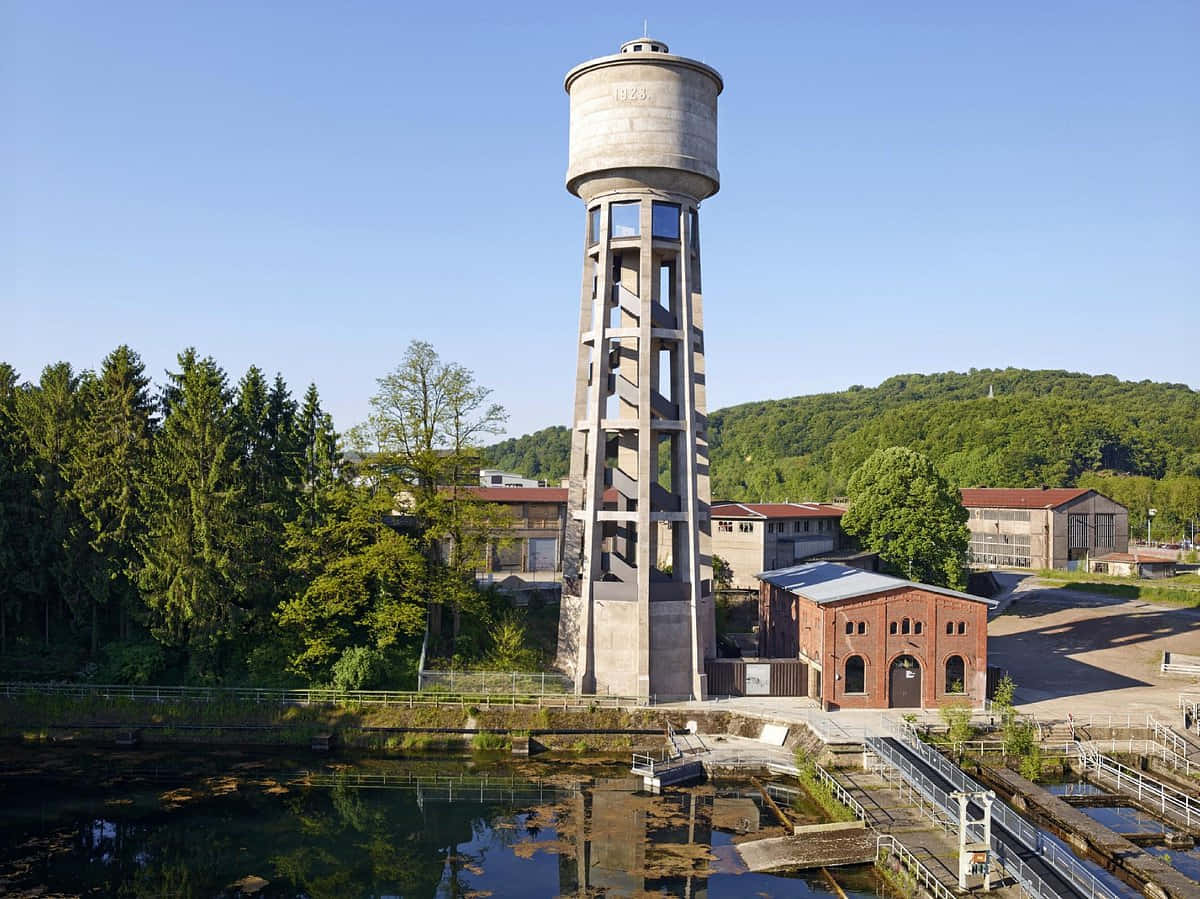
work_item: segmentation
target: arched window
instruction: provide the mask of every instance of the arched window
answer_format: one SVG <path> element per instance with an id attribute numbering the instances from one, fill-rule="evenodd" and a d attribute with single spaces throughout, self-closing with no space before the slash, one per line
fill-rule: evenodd
<path id="1" fill-rule="evenodd" d="M 914 634 L 921 634 L 923 629 L 923 624 L 920 620 L 914 621 Z"/>
<path id="2" fill-rule="evenodd" d="M 909 634 L 911 629 L 910 619 L 906 618 L 902 619 L 901 630 L 902 634 Z"/>
<path id="3" fill-rule="evenodd" d="M 897 621 L 891 621 L 889 627 L 889 632 L 893 635 L 897 634 Z"/>
<path id="4" fill-rule="evenodd" d="M 963 621 L 959 621 L 957 627 L 957 631 L 960 636 L 966 633 L 966 623 Z"/>
<path id="5" fill-rule="evenodd" d="M 862 656 L 854 655 L 847 658 L 845 665 L 845 693 L 865 693 L 865 666 Z"/>
<path id="6" fill-rule="evenodd" d="M 965 666 L 962 656 L 952 655 L 946 659 L 945 676 L 945 692 L 953 694 L 965 693 Z"/>
<path id="7" fill-rule="evenodd" d="M 854 623 L 848 620 L 845 625 L 845 634 L 850 635 L 854 633 Z"/>
<path id="8" fill-rule="evenodd" d="M 948 621 L 946 624 L 946 634 L 951 635 L 954 633 L 955 625 L 953 621 Z"/>
<path id="9" fill-rule="evenodd" d="M 857 633 L 861 635 L 866 633 L 866 621 L 859 621 L 857 625 Z"/>

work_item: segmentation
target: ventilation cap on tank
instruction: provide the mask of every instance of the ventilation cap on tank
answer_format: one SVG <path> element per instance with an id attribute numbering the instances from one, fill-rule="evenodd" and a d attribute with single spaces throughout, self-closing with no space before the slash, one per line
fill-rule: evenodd
<path id="1" fill-rule="evenodd" d="M 664 42 L 653 39 L 644 37 L 624 42 L 620 48 L 620 53 L 643 52 L 669 53 L 669 48 Z"/>

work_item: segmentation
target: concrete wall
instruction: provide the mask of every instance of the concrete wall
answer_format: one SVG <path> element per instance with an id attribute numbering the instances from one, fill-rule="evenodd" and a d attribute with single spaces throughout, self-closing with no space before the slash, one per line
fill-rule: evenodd
<path id="1" fill-rule="evenodd" d="M 730 520 L 732 531 L 721 531 L 720 521 L 715 521 L 712 530 L 712 541 L 713 553 L 726 561 L 730 566 L 733 589 L 756 590 L 759 584 L 754 576 L 763 571 L 765 522 L 761 521 L 744 522 L 753 528 L 750 532 L 743 532 L 740 528 L 743 522 Z"/>

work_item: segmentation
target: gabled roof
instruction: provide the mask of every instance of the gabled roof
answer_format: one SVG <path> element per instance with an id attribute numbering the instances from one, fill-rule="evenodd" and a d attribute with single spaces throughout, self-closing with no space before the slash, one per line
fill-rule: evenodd
<path id="1" fill-rule="evenodd" d="M 872 595 L 907 587 L 916 588 L 956 598 L 979 602 L 994 608 L 996 601 L 942 587 L 915 582 L 832 562 L 810 562 L 785 568 L 759 573 L 756 577 L 781 589 L 805 598 L 820 605 L 847 599 Z"/>
<path id="2" fill-rule="evenodd" d="M 973 508 L 1053 509 L 1088 494 L 1091 490 L 1083 488 L 965 488 L 960 491 L 964 508 Z"/>
<path id="3" fill-rule="evenodd" d="M 841 517 L 845 512 L 843 508 L 823 503 L 719 503 L 710 506 L 710 517 L 728 519 L 749 519 L 760 520 L 790 518 L 814 518 Z"/>

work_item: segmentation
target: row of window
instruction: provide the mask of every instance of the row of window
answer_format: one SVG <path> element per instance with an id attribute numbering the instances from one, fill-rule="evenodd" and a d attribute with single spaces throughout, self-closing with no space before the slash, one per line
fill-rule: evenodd
<path id="1" fill-rule="evenodd" d="M 613 238 L 640 237 L 641 200 L 616 202 L 609 204 L 609 236 Z M 680 206 L 676 204 L 653 201 L 651 213 L 652 237 L 670 240 L 680 240 Z M 589 246 L 599 243 L 602 236 L 600 232 L 601 208 L 597 206 L 588 210 L 588 240 Z M 689 212 L 692 247 L 696 246 L 698 241 L 698 218 L 694 209 Z"/>
<path id="2" fill-rule="evenodd" d="M 897 633 L 906 634 L 914 633 L 918 635 L 923 633 L 923 622 L 919 620 L 912 621 L 908 618 L 903 618 L 901 622 L 893 621 L 889 623 L 889 634 L 896 635 Z"/>
<path id="3" fill-rule="evenodd" d="M 862 656 L 852 655 L 846 659 L 844 669 L 844 692 L 848 694 L 866 694 L 865 662 Z M 965 663 L 961 656 L 953 655 L 947 658 L 945 665 L 945 677 L 943 689 L 945 693 L 961 694 L 966 692 Z"/>
<path id="4" fill-rule="evenodd" d="M 996 521 L 1021 521 L 1026 522 L 1030 521 L 1030 512 L 1026 510 L 979 508 L 974 508 L 970 510 L 971 518 Z"/>
<path id="5" fill-rule="evenodd" d="M 790 531 L 794 533 L 809 533 L 812 529 L 813 521 L 808 519 L 791 522 L 767 522 L 767 533 L 786 533 Z M 829 519 L 815 519 L 816 532 L 832 532 L 834 528 L 834 522 Z"/>
<path id="6" fill-rule="evenodd" d="M 805 519 L 801 521 L 787 522 L 766 522 L 767 533 L 776 533 L 781 534 L 788 533 L 790 528 L 791 533 L 808 533 L 814 530 L 812 520 Z M 830 519 L 816 519 L 815 531 L 819 533 L 833 533 L 836 524 Z M 734 529 L 734 522 L 718 518 L 717 524 L 718 532 L 732 533 Z M 739 521 L 737 531 L 744 533 L 752 533 L 754 529 L 754 521 Z"/>
<path id="7" fill-rule="evenodd" d="M 919 620 L 912 621 L 908 618 L 904 618 L 898 622 L 893 620 L 889 625 L 889 631 L 890 635 L 903 634 L 914 634 L 918 635 L 923 633 L 923 622 Z M 847 620 L 844 626 L 846 635 L 859 634 L 867 634 L 867 623 L 863 621 L 851 621 Z M 945 633 L 951 635 L 958 634 L 963 636 L 966 632 L 966 621 L 947 621 Z"/>

